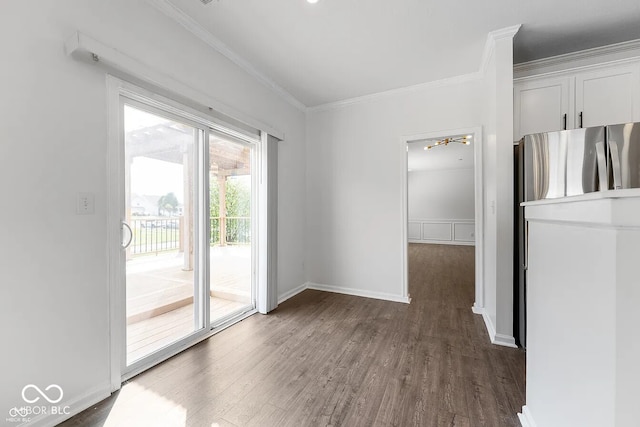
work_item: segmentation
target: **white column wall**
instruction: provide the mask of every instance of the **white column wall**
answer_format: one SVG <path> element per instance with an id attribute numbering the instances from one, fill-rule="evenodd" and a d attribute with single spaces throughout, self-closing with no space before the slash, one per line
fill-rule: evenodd
<path id="1" fill-rule="evenodd" d="M 478 307 L 478 312 L 483 312 L 492 342 L 508 346 L 515 346 L 513 335 L 513 181 L 513 119 L 513 92 L 513 33 L 506 32 L 502 36 L 496 37 L 485 75 L 485 104 L 484 117 L 486 142 L 484 156 L 485 190 L 485 234 L 484 307 Z"/>

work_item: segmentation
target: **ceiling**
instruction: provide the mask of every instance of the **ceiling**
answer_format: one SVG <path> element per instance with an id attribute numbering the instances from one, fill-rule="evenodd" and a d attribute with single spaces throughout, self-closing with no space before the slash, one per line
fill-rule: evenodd
<path id="1" fill-rule="evenodd" d="M 216 0 L 204 6 L 199 0 L 152 0 L 155 4 L 171 2 L 179 14 L 183 13 L 195 24 L 209 33 L 226 48 L 266 79 L 309 107 L 478 71 L 487 34 L 492 31 L 519 24 L 523 25 L 515 40 L 514 57 L 517 63 L 608 44 L 640 38 L 640 1 L 636 0 L 488 0 L 484 1 L 470 0 L 320 0 L 315 5 L 303 0 Z"/>
<path id="2" fill-rule="evenodd" d="M 465 145 L 457 143 L 450 143 L 445 146 L 435 147 L 429 150 L 425 150 L 424 147 L 435 144 L 437 138 L 432 140 L 427 140 L 413 141 L 408 144 L 408 166 L 409 172 L 432 170 L 465 169 L 469 169 L 474 167 L 474 148 L 472 139 L 470 145 Z M 459 134 L 451 137 L 460 136 Z"/>

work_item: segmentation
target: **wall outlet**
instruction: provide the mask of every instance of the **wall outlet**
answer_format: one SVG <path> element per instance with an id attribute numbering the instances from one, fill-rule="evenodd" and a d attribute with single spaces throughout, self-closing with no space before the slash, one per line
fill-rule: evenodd
<path id="1" fill-rule="evenodd" d="M 95 197 L 93 193 L 78 193 L 77 197 L 76 212 L 79 215 L 93 215 L 95 212 Z"/>

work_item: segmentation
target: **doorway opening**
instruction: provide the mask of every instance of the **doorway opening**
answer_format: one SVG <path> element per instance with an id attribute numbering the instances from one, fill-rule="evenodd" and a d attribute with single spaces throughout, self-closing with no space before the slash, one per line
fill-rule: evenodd
<path id="1" fill-rule="evenodd" d="M 471 271 L 471 280 L 475 281 L 473 310 L 478 313 L 484 305 L 483 272 L 483 241 L 482 230 L 483 218 L 482 163 L 482 129 L 478 127 L 412 135 L 402 138 L 403 158 L 402 166 L 403 178 L 403 275 L 408 293 L 409 258 L 414 258 L 430 247 L 420 245 L 439 245 L 442 250 L 452 252 L 452 256 L 459 256 L 458 251 L 476 266 Z M 456 252 L 455 247 L 462 248 Z M 426 253 L 420 256 L 430 256 Z"/>

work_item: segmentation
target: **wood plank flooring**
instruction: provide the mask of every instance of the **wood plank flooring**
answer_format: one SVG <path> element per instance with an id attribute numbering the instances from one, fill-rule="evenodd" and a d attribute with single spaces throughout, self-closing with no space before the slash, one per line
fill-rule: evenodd
<path id="1" fill-rule="evenodd" d="M 409 247 L 411 305 L 308 290 L 282 304 L 270 316 L 255 315 L 133 379 L 111 397 L 66 422 L 64 426 L 329 426 L 489 426 L 494 427 L 519 426 L 516 414 L 524 403 L 525 356 L 523 351 L 491 345 L 482 318 L 470 312 L 474 298 L 473 247 L 416 244 Z"/>

